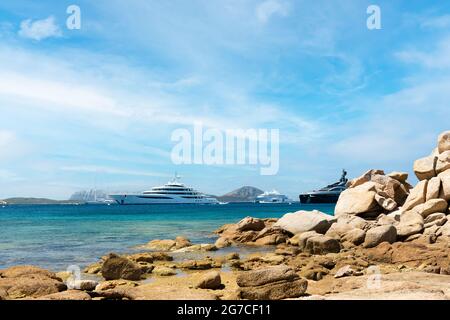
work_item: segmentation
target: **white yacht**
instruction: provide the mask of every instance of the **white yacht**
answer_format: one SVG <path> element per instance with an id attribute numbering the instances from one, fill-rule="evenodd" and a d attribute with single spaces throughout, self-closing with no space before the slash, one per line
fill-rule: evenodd
<path id="1" fill-rule="evenodd" d="M 259 203 L 286 203 L 293 202 L 287 196 L 280 194 L 278 191 L 274 190 L 272 191 L 267 191 L 262 194 L 257 196 L 255 201 Z"/>
<path id="2" fill-rule="evenodd" d="M 112 194 L 108 196 L 121 205 L 157 204 L 219 204 L 219 202 L 216 198 L 201 193 L 179 182 L 179 177 L 175 176 L 173 180 L 162 186 L 152 188 L 151 190 L 140 193 L 132 194 Z"/>

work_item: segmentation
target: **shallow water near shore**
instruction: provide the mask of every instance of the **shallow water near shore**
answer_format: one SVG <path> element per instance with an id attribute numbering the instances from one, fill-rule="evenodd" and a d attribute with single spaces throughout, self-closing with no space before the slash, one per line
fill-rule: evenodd
<path id="1" fill-rule="evenodd" d="M 335 205 L 321 204 L 314 205 L 290 204 L 264 204 L 242 203 L 222 205 L 150 205 L 146 206 L 90 205 L 60 205 L 12 206 L 0 207 L 0 269 L 15 265 L 30 264 L 58 271 L 64 270 L 70 265 L 76 264 L 82 267 L 94 262 L 101 256 L 110 252 L 124 253 L 133 251 L 134 247 L 155 239 L 173 239 L 177 236 L 185 236 L 195 243 L 214 243 L 217 237 L 212 232 L 223 224 L 235 223 L 246 216 L 250 216 L 262 218 L 279 217 L 288 212 L 317 209 L 332 215 Z"/>

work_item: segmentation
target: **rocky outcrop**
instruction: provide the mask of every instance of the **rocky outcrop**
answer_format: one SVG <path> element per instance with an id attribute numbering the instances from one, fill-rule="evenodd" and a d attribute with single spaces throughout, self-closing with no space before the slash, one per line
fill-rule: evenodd
<path id="1" fill-rule="evenodd" d="M 292 268 L 284 265 L 280 265 L 251 271 L 243 272 L 239 274 L 236 280 L 239 287 L 238 292 L 238 296 L 243 299 L 258 300 L 277 300 L 302 296 L 306 291 L 308 282 L 296 274 Z"/>
<path id="2" fill-rule="evenodd" d="M 60 292 L 67 289 L 66 285 L 53 273 L 47 270 L 32 266 L 19 266 L 1 270 L 0 271 L 0 300 L 31 298 L 37 298 L 43 296 Z"/>
<path id="3" fill-rule="evenodd" d="M 310 237 L 306 240 L 306 244 L 304 250 L 305 251 L 312 254 L 317 254 L 336 253 L 341 250 L 340 242 L 333 238 L 329 237 L 325 235 L 319 235 Z"/>
<path id="4" fill-rule="evenodd" d="M 220 289 L 222 286 L 220 273 L 216 271 L 211 271 L 202 276 L 202 277 L 196 285 L 196 288 L 205 289 L 211 289 L 213 290 Z"/>
<path id="5" fill-rule="evenodd" d="M 334 217 L 324 213 L 317 210 L 309 211 L 305 211 L 301 210 L 293 213 L 287 213 L 274 224 L 275 227 L 279 227 L 287 231 L 292 234 L 297 234 L 309 231 L 315 231 L 319 233 L 324 234 L 336 220 Z"/>
<path id="6" fill-rule="evenodd" d="M 378 245 L 383 242 L 385 242 L 392 243 L 396 241 L 397 235 L 397 231 L 395 227 L 391 225 L 384 225 L 386 226 L 381 226 L 375 227 L 369 230 L 366 234 L 364 243 L 364 247 L 369 248 L 374 247 Z"/>
<path id="7" fill-rule="evenodd" d="M 138 264 L 137 264 L 131 260 L 113 253 L 108 255 L 102 266 L 101 273 L 105 280 L 114 280 L 118 279 L 133 280 L 140 280 L 142 275 L 142 271 Z"/>
<path id="8" fill-rule="evenodd" d="M 91 296 L 87 293 L 83 291 L 75 290 L 67 290 L 69 291 L 65 291 L 51 294 L 42 296 L 36 299 L 39 300 L 61 300 L 59 301 L 68 300 L 91 300 Z"/>
<path id="9" fill-rule="evenodd" d="M 407 180 L 407 173 L 394 172 L 386 175 L 383 170 L 377 170 L 371 169 L 358 178 L 351 180 L 348 184 L 348 189 L 341 193 L 335 208 L 335 216 L 350 215 L 359 216 L 365 218 L 374 218 L 383 213 L 388 213 L 393 211 L 403 204 L 408 196 L 411 187 Z"/>

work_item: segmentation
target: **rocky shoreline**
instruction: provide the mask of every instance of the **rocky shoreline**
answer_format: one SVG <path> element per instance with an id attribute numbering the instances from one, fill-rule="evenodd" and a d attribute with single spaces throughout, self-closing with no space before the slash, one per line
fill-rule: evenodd
<path id="1" fill-rule="evenodd" d="M 234 224 L 225 225 L 214 232 L 219 236 L 215 244 L 193 244 L 185 238 L 154 240 L 138 248 L 143 252 L 124 255 L 110 253 L 85 269 L 80 279 L 74 280 L 73 275 L 67 272 L 54 273 L 34 266 L 18 266 L 0 270 L 0 300 L 17 299 L 82 300 L 101 299 L 151 300 L 158 299 L 223 299 L 277 300 L 284 299 L 450 299 L 450 130 L 439 135 L 437 147 L 431 155 L 414 163 L 414 171 L 419 181 L 415 187 L 408 183 L 408 173 L 394 172 L 387 174 L 382 170 L 370 170 L 349 182 L 348 189 L 341 194 L 333 217 L 318 211 L 300 211 L 286 214 L 279 219 L 260 219 L 248 217 Z M 261 251 L 242 255 L 242 248 L 249 247 Z"/>

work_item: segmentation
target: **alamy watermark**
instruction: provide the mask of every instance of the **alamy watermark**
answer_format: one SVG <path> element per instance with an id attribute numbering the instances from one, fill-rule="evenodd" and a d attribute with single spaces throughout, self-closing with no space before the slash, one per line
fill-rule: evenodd
<path id="1" fill-rule="evenodd" d="M 173 148 L 171 154 L 172 162 L 177 165 L 186 164 L 221 165 L 255 165 L 260 166 L 260 175 L 277 175 L 279 168 L 279 129 L 231 129 L 221 130 L 213 128 L 204 129 L 202 123 L 196 123 L 191 131 L 184 128 L 180 128 L 173 131 L 171 137 L 171 141 L 177 143 Z"/>

